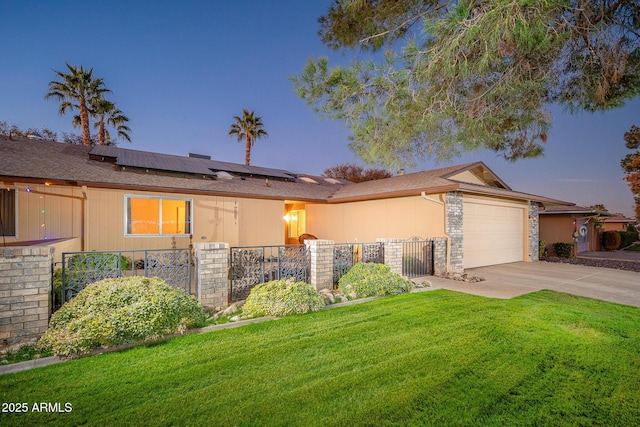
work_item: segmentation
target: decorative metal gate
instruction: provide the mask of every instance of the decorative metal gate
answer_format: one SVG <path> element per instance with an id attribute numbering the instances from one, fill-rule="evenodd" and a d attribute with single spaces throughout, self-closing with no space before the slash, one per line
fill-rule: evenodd
<path id="1" fill-rule="evenodd" d="M 297 281 L 307 282 L 310 265 L 310 254 L 305 245 L 286 245 L 284 246 L 260 246 L 234 247 L 230 248 L 230 264 L 231 268 L 230 277 L 231 288 L 229 294 L 229 303 L 246 299 L 252 288 L 258 284 L 280 279 L 293 277 Z"/>
<path id="2" fill-rule="evenodd" d="M 432 240 L 426 240 L 419 237 L 413 237 L 403 242 L 402 271 L 403 276 L 410 277 L 417 277 L 429 275 L 433 275 L 434 267 L 433 269 L 434 261 L 433 253 L 434 243 Z"/>
<path id="3" fill-rule="evenodd" d="M 383 243 L 348 243 L 342 244 L 334 245 L 333 276 L 333 282 L 337 284 L 339 280 L 355 263 L 360 262 L 366 263 L 369 262 L 382 263 L 384 259 L 383 247 Z"/>
<path id="4" fill-rule="evenodd" d="M 191 249 L 178 249 L 148 250 L 89 252 L 62 252 L 62 304 L 72 298 L 89 284 L 107 278 L 113 278 L 127 276 L 159 277 L 174 287 L 183 289 L 188 293 L 195 293 L 195 287 L 191 279 L 196 277 L 193 271 L 195 264 L 192 255 Z"/>

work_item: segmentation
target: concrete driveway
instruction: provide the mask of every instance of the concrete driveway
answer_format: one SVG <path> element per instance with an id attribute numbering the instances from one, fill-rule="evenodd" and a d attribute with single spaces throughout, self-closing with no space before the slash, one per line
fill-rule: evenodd
<path id="1" fill-rule="evenodd" d="M 640 307 L 640 273 L 619 270 L 558 263 L 536 262 L 528 263 L 521 262 L 515 263 L 470 269 L 466 270 L 467 275 L 480 277 L 486 280 L 476 283 L 470 283 L 434 277 L 427 278 L 434 288 L 448 289 L 482 296 L 498 298 L 510 298 L 543 289 L 549 289 L 576 295 Z"/>

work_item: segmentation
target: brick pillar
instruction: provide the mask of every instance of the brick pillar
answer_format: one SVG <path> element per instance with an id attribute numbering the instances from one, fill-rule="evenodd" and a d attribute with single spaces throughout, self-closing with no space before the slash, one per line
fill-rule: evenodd
<path id="1" fill-rule="evenodd" d="M 434 275 L 442 275 L 446 273 L 447 253 L 447 238 L 433 238 L 434 244 L 433 256 L 434 264 Z"/>
<path id="2" fill-rule="evenodd" d="M 207 309 L 219 310 L 228 306 L 228 297 L 229 287 L 228 278 L 229 258 L 228 251 L 230 246 L 226 243 L 208 243 L 195 243 L 198 268 L 197 286 L 199 302 Z"/>
<path id="3" fill-rule="evenodd" d="M 462 273 L 464 269 L 463 264 L 463 197 L 461 192 L 450 192 L 446 194 L 446 225 L 447 233 L 450 238 L 450 260 L 449 267 L 451 273 Z"/>
<path id="4" fill-rule="evenodd" d="M 384 258 L 384 264 L 390 266 L 393 272 L 398 274 L 402 274 L 402 268 L 403 246 L 404 241 L 402 239 L 384 238 L 379 238 L 375 241 L 383 244 Z"/>
<path id="5" fill-rule="evenodd" d="M 311 285 L 315 287 L 319 291 L 323 289 L 333 290 L 333 247 L 335 242 L 331 240 L 305 240 L 305 244 L 309 250 L 310 254 L 310 258 L 311 268 L 309 280 Z"/>
<path id="6" fill-rule="evenodd" d="M 0 348 L 34 338 L 38 338 L 47 331 L 49 317 L 51 313 L 51 294 L 53 251 L 53 247 L 22 247 L 0 248 Z"/>
<path id="7" fill-rule="evenodd" d="M 530 202 L 529 205 L 529 261 L 539 261 L 539 207 L 537 202 Z"/>

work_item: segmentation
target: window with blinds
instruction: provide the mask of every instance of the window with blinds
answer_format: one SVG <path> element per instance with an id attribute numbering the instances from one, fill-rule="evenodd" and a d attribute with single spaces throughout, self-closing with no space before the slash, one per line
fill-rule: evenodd
<path id="1" fill-rule="evenodd" d="M 0 235 L 5 236 L 9 236 L 16 237 L 16 189 L 0 189 Z"/>

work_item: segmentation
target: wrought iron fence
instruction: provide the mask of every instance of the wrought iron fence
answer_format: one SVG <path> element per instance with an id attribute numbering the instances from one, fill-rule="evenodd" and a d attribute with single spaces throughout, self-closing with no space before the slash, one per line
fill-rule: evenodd
<path id="1" fill-rule="evenodd" d="M 334 245 L 333 274 L 333 282 L 337 284 L 339 280 L 356 262 L 361 262 L 365 263 L 370 262 L 381 263 L 384 261 L 383 242 L 375 243 L 350 243 Z"/>
<path id="2" fill-rule="evenodd" d="M 434 243 L 432 240 L 428 240 L 417 237 L 413 237 L 403 242 L 402 270 L 402 274 L 407 277 L 417 277 L 429 275 L 433 275 L 434 257 L 433 258 Z"/>
<path id="3" fill-rule="evenodd" d="M 235 247 L 230 248 L 230 283 L 229 302 L 235 302 L 247 298 L 252 288 L 258 284 L 280 279 L 293 277 L 297 281 L 307 282 L 310 266 L 310 255 L 306 245 L 286 245 L 282 246 L 257 246 Z"/>
<path id="4" fill-rule="evenodd" d="M 195 294 L 195 271 L 195 263 L 190 248 L 177 249 L 149 250 L 110 251 L 68 252 L 62 253 L 62 261 L 60 302 L 64 303 L 72 298 L 89 284 L 107 278 L 113 278 L 127 276 L 159 277 L 174 287 L 184 289 L 187 293 Z"/>

